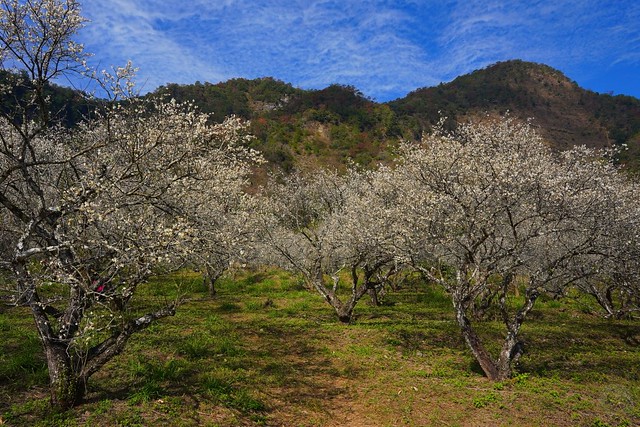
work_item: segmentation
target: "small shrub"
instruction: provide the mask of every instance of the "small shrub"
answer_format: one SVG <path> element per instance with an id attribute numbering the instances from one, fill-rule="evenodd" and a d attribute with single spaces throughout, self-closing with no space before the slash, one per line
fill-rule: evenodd
<path id="1" fill-rule="evenodd" d="M 234 303 L 228 302 L 224 302 L 219 306 L 219 310 L 226 313 L 231 312 L 241 311 L 241 307 L 238 305 Z"/>
<path id="2" fill-rule="evenodd" d="M 130 404 L 135 405 L 151 401 L 160 397 L 163 395 L 164 391 L 160 384 L 156 380 L 152 380 L 146 382 L 139 388 L 130 395 L 128 400 Z"/>
<path id="3" fill-rule="evenodd" d="M 498 401 L 499 399 L 498 395 L 497 395 L 492 391 L 482 396 L 477 397 L 473 399 L 473 403 L 474 407 L 479 408 L 483 408 L 489 405 Z"/>
<path id="4" fill-rule="evenodd" d="M 236 382 L 232 377 L 232 373 L 224 371 L 209 374 L 202 382 L 202 389 L 206 395 L 227 407 L 232 408 L 244 413 L 250 412 L 263 411 L 266 407 L 263 402 L 257 399 L 250 393 L 246 390 L 235 386 Z"/>

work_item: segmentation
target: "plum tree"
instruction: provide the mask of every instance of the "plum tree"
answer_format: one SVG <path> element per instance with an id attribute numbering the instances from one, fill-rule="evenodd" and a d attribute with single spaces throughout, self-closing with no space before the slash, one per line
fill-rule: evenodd
<path id="1" fill-rule="evenodd" d="M 45 93 L 46 84 L 67 72 L 86 72 L 83 48 L 72 40 L 83 24 L 77 1 L 69 0 L 0 1 L 0 50 L 4 67 L 27 74 L 29 83 L 19 100 L 10 84 L 2 88 L 2 97 L 16 97 L 15 106 L 0 115 L 0 215 L 2 234 L 0 266 L 13 284 L 9 291 L 15 304 L 26 305 L 31 309 L 48 363 L 52 405 L 65 409 L 78 403 L 85 393 L 88 379 L 123 349 L 131 335 L 163 317 L 175 314 L 175 301 L 164 303 L 148 312 L 135 314 L 130 303 L 137 289 L 151 274 L 178 266 L 191 259 L 224 219 L 203 226 L 205 215 L 235 215 L 242 186 L 257 155 L 244 146 L 246 125 L 233 117 L 212 126 L 207 115 L 199 113 L 190 105 L 132 98 L 134 68 L 129 64 L 101 74 L 99 83 L 112 99 L 127 102 L 103 102 L 104 107 L 70 130 L 59 125 Z"/>
<path id="2" fill-rule="evenodd" d="M 451 296 L 458 324 L 465 340 L 486 375 L 495 381 L 510 377 L 513 365 L 521 355 L 523 347 L 519 335 L 521 326 L 543 292 L 559 295 L 569 286 L 598 279 L 594 262 L 616 262 L 625 257 L 610 257 L 612 251 L 602 250 L 606 243 L 612 248 L 610 225 L 624 215 L 612 216 L 614 209 L 623 209 L 624 203 L 623 178 L 614 171 L 604 167 L 599 153 L 582 148 L 560 155 L 551 151 L 528 123 L 518 123 L 509 118 L 489 119 L 482 122 L 464 124 L 453 134 L 442 132 L 425 137 L 420 145 L 404 145 L 395 172 L 400 194 L 396 216 L 402 224 L 403 250 L 413 265 L 433 281 L 442 285 Z M 472 321 L 479 314 L 477 308 L 488 304 L 497 312 L 505 327 L 505 334 L 498 357 L 491 356 Z M 637 239 L 637 223 L 630 231 L 629 241 Z M 619 275 L 623 265 L 617 264 Z"/>
<path id="3" fill-rule="evenodd" d="M 374 300 L 385 280 L 397 270 L 394 253 L 390 249 L 391 231 L 382 215 L 383 210 L 378 208 L 381 197 L 375 197 L 373 179 L 376 175 L 352 170 L 344 174 L 326 170 L 320 170 L 308 174 L 298 173 L 284 178 L 280 185 L 273 185 L 273 196 L 271 200 L 273 215 L 267 224 L 266 241 L 272 255 L 272 261 L 283 267 L 292 269 L 302 274 L 309 286 L 317 291 L 333 308 L 340 321 L 347 323 L 351 322 L 355 306 L 361 298 L 369 292 Z M 348 290 L 342 297 L 340 291 L 346 281 Z"/>

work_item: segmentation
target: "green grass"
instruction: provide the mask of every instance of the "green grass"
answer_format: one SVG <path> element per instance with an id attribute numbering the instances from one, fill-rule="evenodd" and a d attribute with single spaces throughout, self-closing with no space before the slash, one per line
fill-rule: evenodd
<path id="1" fill-rule="evenodd" d="M 236 274 L 220 281 L 216 298 L 209 299 L 198 274 L 184 273 L 154 280 L 142 288 L 134 306 L 139 311 L 182 296 L 184 301 L 175 316 L 161 321 L 132 338 L 126 350 L 91 379 L 86 402 L 63 414 L 51 413 L 47 404 L 47 373 L 38 338 L 27 310 L 13 309 L 0 313 L 0 423 L 15 426 L 142 426 L 149 425 L 270 426 L 377 425 L 384 426 L 466 425 L 525 426 L 630 426 L 640 424 L 640 326 L 637 321 L 611 321 L 596 316 L 592 302 L 583 298 L 540 301 L 522 331 L 526 349 L 512 379 L 498 383 L 487 382 L 464 344 L 457 327 L 448 297 L 439 289 L 411 282 L 398 292 L 387 294 L 382 306 L 374 307 L 363 301 L 357 306 L 355 323 L 346 326 L 337 321 L 332 309 L 317 295 L 305 289 L 299 278 L 284 271 L 264 270 Z M 500 322 L 488 322 L 478 327 L 484 337 L 491 339 L 490 349 L 496 350 L 502 333 Z"/>

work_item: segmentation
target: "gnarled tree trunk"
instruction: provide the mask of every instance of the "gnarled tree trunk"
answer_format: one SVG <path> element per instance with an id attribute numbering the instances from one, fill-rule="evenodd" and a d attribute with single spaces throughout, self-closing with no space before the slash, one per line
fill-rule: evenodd
<path id="1" fill-rule="evenodd" d="M 74 366 L 73 360 L 68 353 L 68 346 L 50 343 L 45 343 L 45 354 L 47 359 L 50 387 L 50 399 L 52 407 L 61 410 L 66 410 L 78 404 L 86 393 L 86 385 L 84 380 L 78 373 Z"/>
<path id="2" fill-rule="evenodd" d="M 517 311 L 513 318 L 509 317 L 503 297 L 501 307 L 504 322 L 507 329 L 507 334 L 503 342 L 498 359 L 492 357 L 473 328 L 466 313 L 467 308 L 462 299 L 454 297 L 453 302 L 457 321 L 464 339 L 486 376 L 493 381 L 502 381 L 511 377 L 513 366 L 522 354 L 523 346 L 518 336 L 521 327 L 527 315 L 533 307 L 538 295 L 537 291 L 528 289 L 524 305 Z"/>
<path id="3" fill-rule="evenodd" d="M 53 408 L 64 411 L 80 403 L 86 393 L 86 385 L 90 377 L 115 356 L 123 350 L 128 340 L 134 333 L 146 328 L 156 320 L 175 314 L 175 307 L 171 305 L 162 308 L 157 311 L 129 321 L 118 331 L 97 345 L 80 353 L 79 349 L 73 347 L 73 339 L 54 334 L 44 310 L 35 300 L 32 309 L 45 351 L 50 381 L 50 400 Z"/>
<path id="4" fill-rule="evenodd" d="M 464 339 L 485 374 L 490 380 L 497 381 L 501 381 L 499 370 L 496 363 L 484 346 L 481 340 L 473 328 L 466 314 L 466 311 L 463 303 L 454 297 L 454 307 L 456 314 L 456 319 L 462 333 Z"/>
<path id="5" fill-rule="evenodd" d="M 333 278 L 334 284 L 333 288 L 328 288 L 324 282 L 324 276 L 321 271 L 316 271 L 314 278 L 311 282 L 312 285 L 334 309 L 341 323 L 350 323 L 352 319 L 354 309 L 357 303 L 367 292 L 368 288 L 366 283 L 359 285 L 356 267 L 353 267 L 352 272 L 351 295 L 344 303 L 337 295 L 337 291 L 339 278 L 337 276 Z"/>

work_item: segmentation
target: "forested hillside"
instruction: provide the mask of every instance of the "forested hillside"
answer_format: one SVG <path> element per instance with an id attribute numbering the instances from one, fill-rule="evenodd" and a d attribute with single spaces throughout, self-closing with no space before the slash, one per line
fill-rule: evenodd
<path id="1" fill-rule="evenodd" d="M 157 89 L 151 96 L 169 95 L 179 101 L 194 101 L 203 112 L 213 113 L 214 120 L 220 120 L 231 113 L 252 121 L 252 133 L 256 136 L 255 147 L 261 150 L 269 161 L 287 171 L 292 170 L 295 164 L 312 162 L 328 165 L 343 165 L 348 158 L 366 166 L 385 157 L 387 144 L 398 139 L 401 134 L 395 119 L 395 115 L 388 105 L 375 103 L 352 86 L 333 85 L 321 90 L 304 91 L 270 77 L 252 80 L 236 79 L 217 84 L 171 85 Z"/>
<path id="2" fill-rule="evenodd" d="M 515 60 L 500 63 L 457 78 L 452 82 L 413 91 L 404 98 L 387 103 L 375 103 L 353 87 L 336 85 L 320 90 L 304 91 L 270 78 L 253 80 L 237 79 L 217 84 L 171 85 L 157 89 L 156 93 L 168 92 L 178 100 L 193 100 L 204 110 L 222 118 L 226 114 L 235 114 L 254 120 L 253 128 L 259 146 L 270 160 L 289 169 L 296 159 L 317 158 L 322 163 L 342 162 L 347 156 L 364 165 L 385 158 L 387 148 L 400 138 L 417 139 L 443 116 L 448 117 L 450 126 L 469 117 L 491 113 L 501 115 L 507 112 L 523 120 L 532 119 L 535 127 L 552 146 L 563 150 L 575 145 L 598 147 L 628 144 L 629 150 L 621 157 L 635 168 L 640 151 L 638 136 L 640 132 L 640 100 L 629 96 L 601 94 L 583 89 L 559 71 L 545 65 Z"/>
<path id="3" fill-rule="evenodd" d="M 638 148 L 638 135 L 640 131 L 640 100 L 629 96 L 601 94 L 583 89 L 560 72 L 548 66 L 515 60 L 497 64 L 460 77 L 449 83 L 433 87 L 419 89 L 400 99 L 389 103 L 405 128 L 413 129 L 416 135 L 434 123 L 440 113 L 455 120 L 488 112 L 503 114 L 508 111 L 513 115 L 522 119 L 533 119 L 533 124 L 552 146 L 563 149 L 576 145 L 585 145 L 589 147 L 607 147 L 614 145 L 629 144 L 629 152 L 623 157 L 628 161 L 633 158 L 633 164 L 637 166 Z"/>
<path id="4" fill-rule="evenodd" d="M 565 149 L 575 145 L 594 147 L 627 146 L 620 159 L 635 170 L 640 163 L 640 100 L 629 96 L 601 94 L 583 89 L 559 71 L 545 65 L 514 60 L 499 63 L 457 78 L 451 82 L 415 90 L 403 98 L 386 103 L 379 103 L 368 98 L 355 87 L 335 84 L 320 90 L 304 90 L 270 77 L 250 80 L 239 78 L 215 84 L 198 82 L 188 85 L 169 84 L 158 88 L 146 97 L 168 96 L 179 101 L 193 101 L 201 111 L 213 114 L 213 121 L 221 122 L 226 116 L 233 114 L 252 121 L 251 131 L 256 137 L 252 145 L 261 151 L 270 164 L 287 171 L 309 164 L 339 166 L 351 161 L 366 167 L 389 158 L 389 149 L 401 139 L 417 139 L 443 116 L 448 118 L 447 125 L 453 128 L 461 120 L 488 113 L 495 115 L 509 114 L 523 120 L 532 119 L 533 125 L 554 148 Z M 64 116 L 64 122 L 71 126 L 89 112 L 91 103 L 79 92 L 51 85 L 49 89 L 57 114 Z M 22 79 L 4 72 L 1 79 L 24 89 L 26 84 Z M 16 101 L 24 90 L 16 90 L 11 98 L 5 97 L 3 104 L 6 108 Z"/>

